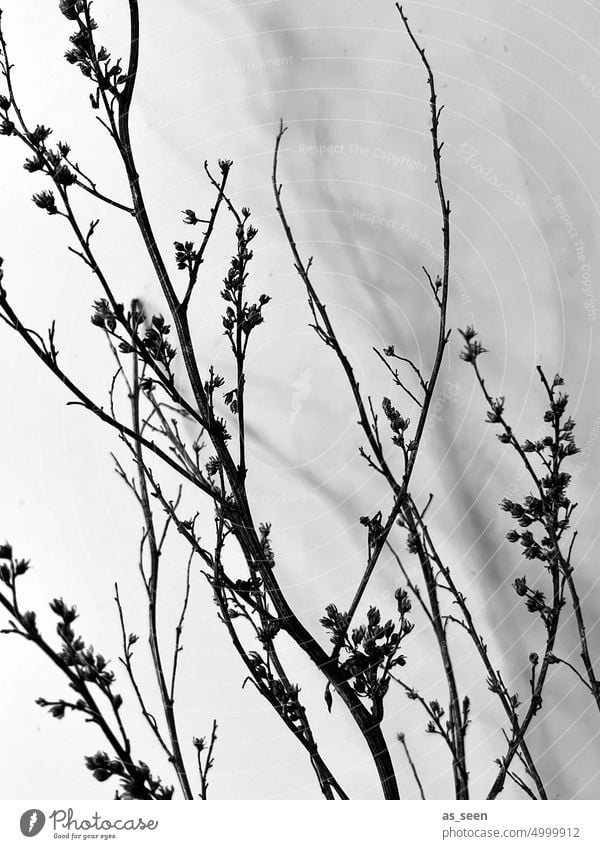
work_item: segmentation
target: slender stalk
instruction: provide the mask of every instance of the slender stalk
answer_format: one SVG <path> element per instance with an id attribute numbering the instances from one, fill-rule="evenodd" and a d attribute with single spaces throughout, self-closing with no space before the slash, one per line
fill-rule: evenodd
<path id="1" fill-rule="evenodd" d="M 590 691 L 593 695 L 598 710 L 600 710 L 600 682 L 596 676 L 589 651 L 586 628 L 584 621 L 580 600 L 573 577 L 572 568 L 569 564 L 563 564 L 563 570 L 566 575 L 566 582 L 571 596 L 573 609 L 575 614 L 580 642 L 581 648 L 581 655 L 588 679 Z"/>
<path id="2" fill-rule="evenodd" d="M 201 789 L 200 798 L 207 801 L 208 793 L 208 782 L 207 777 L 209 772 L 213 765 L 213 760 L 212 755 L 217 738 L 217 721 L 214 720 L 211 732 L 210 739 L 204 765 L 202 763 L 202 753 L 204 746 L 204 741 L 196 741 L 195 743 L 197 750 L 198 769 L 201 783 Z"/>
<path id="3" fill-rule="evenodd" d="M 492 691 L 497 694 L 503 708 L 511 724 L 513 731 L 513 737 L 521 740 L 520 747 L 526 761 L 528 772 L 534 780 L 541 798 L 546 799 L 547 795 L 541 778 L 535 765 L 525 741 L 525 735 L 521 733 L 521 725 L 517 713 L 499 673 L 492 665 L 487 646 L 483 641 L 476 627 L 471 613 L 466 603 L 465 597 L 456 586 L 450 570 L 444 563 L 437 551 L 427 527 L 415 506 L 415 513 L 424 542 L 429 555 L 434 561 L 454 599 L 460 609 L 464 622 L 462 626 L 469 635 L 474 644 L 486 670 Z"/>
<path id="4" fill-rule="evenodd" d="M 143 716 L 146 720 L 161 747 L 167 756 L 171 759 L 172 753 L 162 735 L 155 717 L 148 709 L 135 675 L 131 661 L 131 652 L 126 630 L 125 623 L 124 614 L 117 583 L 115 586 L 115 600 L 118 611 L 121 631 L 124 656 L 121 660 L 127 671 L 129 679 L 135 693 Z"/>
<path id="5" fill-rule="evenodd" d="M 295 267 L 305 286 L 314 322 L 312 326 L 325 344 L 333 349 L 343 369 L 358 411 L 359 422 L 375 458 L 374 466 L 387 480 L 394 496 L 394 505 L 370 549 L 366 566 L 347 613 L 348 629 L 360 604 L 390 532 L 403 508 L 418 454 L 449 336 L 447 329 L 447 315 L 449 288 L 450 258 L 450 203 L 446 200 L 441 167 L 441 153 L 443 142 L 439 142 L 439 120 L 441 109 L 437 105 L 437 94 L 433 72 L 425 53 L 416 40 L 401 6 L 397 6 L 405 27 L 427 71 L 430 98 L 432 150 L 436 172 L 435 183 L 437 188 L 442 218 L 443 248 L 443 269 L 440 283 L 441 297 L 435 294 L 439 310 L 438 333 L 435 355 L 428 382 L 424 381 L 419 369 L 411 364 L 418 374 L 423 391 L 423 400 L 419 403 L 420 411 L 410 450 L 405 452 L 405 466 L 401 482 L 397 481 L 386 459 L 375 428 L 371 423 L 352 367 L 338 339 L 332 322 L 310 278 L 312 257 L 305 263 L 300 255 L 282 203 L 282 187 L 278 178 L 278 160 L 281 141 L 286 129 L 281 121 L 273 162 L 272 182 L 277 212 L 293 257 Z M 340 649 L 335 646 L 334 657 Z"/>
<path id="6" fill-rule="evenodd" d="M 398 739 L 403 747 L 407 759 L 418 787 L 421 799 L 426 801 L 426 799 L 422 783 L 413 760 L 410 754 L 406 740 L 406 737 L 404 733 L 398 733 Z"/>
<path id="7" fill-rule="evenodd" d="M 414 542 L 424 578 L 431 614 L 431 622 L 440 653 L 449 692 L 449 723 L 453 744 L 453 771 L 456 799 L 469 799 L 468 771 L 466 765 L 465 739 L 467 726 L 463 717 L 454 668 L 448 645 L 446 631 L 440 609 L 436 580 L 429 555 L 418 534 L 418 528 L 414 514 L 408 510 L 404 512 L 409 532 Z"/>
<path id="8" fill-rule="evenodd" d="M 148 580 L 148 608 L 149 640 L 155 672 L 169 734 L 172 753 L 172 761 L 185 799 L 192 800 L 193 795 L 187 774 L 179 741 L 174 708 L 174 693 L 169 691 L 164 671 L 160 649 L 157 625 L 157 609 L 160 554 L 157 541 L 144 468 L 142 448 L 140 441 L 136 438 L 134 442 L 134 449 L 138 470 L 139 492 L 146 528 L 150 554 L 150 572 Z M 140 408 L 139 404 L 140 388 L 137 357 L 134 354 L 131 402 L 133 430 L 137 438 L 141 430 Z"/>

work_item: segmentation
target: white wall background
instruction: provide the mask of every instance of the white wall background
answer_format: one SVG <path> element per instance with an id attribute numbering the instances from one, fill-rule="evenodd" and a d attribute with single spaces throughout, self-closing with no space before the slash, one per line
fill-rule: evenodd
<path id="1" fill-rule="evenodd" d="M 315 278 L 341 329 L 363 384 L 377 397 L 391 390 L 370 348 L 390 344 L 429 364 L 436 321 L 419 270 L 424 262 L 434 274 L 441 228 L 430 159 L 426 79 L 391 2 L 214 2 L 145 0 L 142 11 L 142 63 L 135 104 L 134 138 L 149 205 L 163 247 L 187 235 L 179 210 L 192 206 L 200 214 L 212 200 L 201 165 L 220 156 L 236 160 L 231 184 L 236 199 L 251 206 L 258 226 L 254 286 L 273 295 L 266 322 L 253 339 L 248 417 L 252 432 L 250 486 L 256 518 L 271 521 L 280 577 L 305 622 L 314 628 L 328 601 L 347 606 L 362 569 L 365 538 L 357 517 L 390 501 L 357 454 L 360 438 L 337 364 L 307 328 L 308 312 L 274 211 L 269 178 L 273 144 L 280 115 L 290 124 L 280 163 L 287 204 L 303 253 L 315 255 Z M 598 340 L 575 246 L 551 199 L 559 193 L 583 243 L 595 301 L 599 219 L 600 11 L 592 2 L 457 0 L 429 3 L 412 0 L 405 7 L 436 71 L 443 111 L 444 167 L 453 213 L 452 327 L 475 323 L 490 351 L 484 363 L 494 394 L 507 395 L 507 410 L 524 435 L 534 433 L 544 408 L 534 365 L 562 372 L 569 383 L 579 444 L 587 449 L 576 478 L 579 540 L 576 561 L 588 618 L 595 626 L 600 610 L 596 573 L 599 459 Z M 134 629 L 138 615 L 136 557 L 140 517 L 111 469 L 109 451 L 119 450 L 116 437 L 76 407 L 16 338 L 0 328 L 3 412 L 0 422 L 0 533 L 37 567 L 23 585 L 32 608 L 59 594 L 80 606 L 82 632 L 115 661 L 119 651 L 112 587 L 118 578 Z M 526 569 L 503 537 L 510 524 L 494 505 L 523 483 L 518 463 L 483 424 L 484 408 L 454 337 L 441 378 L 439 422 L 431 430 L 417 475 L 420 491 L 436 493 L 431 524 L 506 674 L 524 696 L 528 653 L 542 646 L 543 635 L 515 597 L 511 582 Z M 243 670 L 216 618 L 206 585 L 198 575 L 179 692 L 183 735 L 206 734 L 215 715 L 221 726 L 211 790 L 216 798 L 317 798 L 319 792 L 303 753 L 251 688 L 240 690 Z M 32 326 L 44 327 L 56 316 L 63 361 L 101 400 L 110 380 L 109 358 L 89 325 L 90 304 L 97 295 L 89 273 L 66 250 L 68 235 L 60 220 L 46 218 L 28 200 L 43 184 L 21 169 L 24 152 L 11 140 L 1 139 L 0 252 L 5 258 L 5 284 Z M 37 696 L 61 696 L 64 684 L 28 646 L 8 637 L 0 641 L 3 687 L 0 797 L 94 798 L 105 792 L 82 768 L 82 755 L 102 744 L 74 716 L 58 724 L 32 703 Z M 4 21 L 22 104 L 31 122 L 48 123 L 106 188 L 125 201 L 127 189 L 116 158 L 87 106 L 86 82 L 61 59 L 71 29 L 52 3 L 4 1 Z M 552 676 L 534 745 L 553 798 L 595 798 L 599 792 L 597 719 L 582 690 L 562 671 Z M 322 684 L 296 652 L 289 650 L 290 674 L 299 681 L 328 759 L 354 797 L 378 797 L 376 780 L 364 746 L 338 703 L 329 718 L 322 701 Z M 487 793 L 502 746 L 498 713 L 468 645 L 456 664 L 475 709 L 469 757 L 474 797 Z M 97 242 L 121 297 L 140 296 L 162 309 L 152 274 L 131 223 L 107 213 Z M 448 797 L 452 791 L 443 744 L 423 733 L 424 717 L 399 693 L 392 694 L 385 723 L 391 740 L 404 729 L 431 797 Z M 229 368 L 220 328 L 218 292 L 232 233 L 224 216 L 206 267 L 194 324 L 203 362 Z M 444 695 L 442 672 L 422 622 L 408 649 L 407 677 L 432 697 Z M 124 49 L 126 32 L 123 0 L 98 0 L 94 11 L 115 54 Z M 184 563 L 176 547 L 165 582 L 165 620 L 177 614 Z M 392 563 L 382 559 L 367 600 L 381 603 L 400 579 Z M 416 795 L 399 747 L 392 745 L 404 798 Z M 482 165 L 523 202 L 519 208 L 471 165 Z M 140 727 L 141 752 L 162 775 L 167 770 Z M 589 634 L 595 655 L 600 649 L 598 626 Z M 306 152 L 313 145 L 332 146 L 323 156 Z M 364 220 L 370 214 L 385 218 L 387 226 Z M 567 628 L 564 645 L 577 648 Z"/>

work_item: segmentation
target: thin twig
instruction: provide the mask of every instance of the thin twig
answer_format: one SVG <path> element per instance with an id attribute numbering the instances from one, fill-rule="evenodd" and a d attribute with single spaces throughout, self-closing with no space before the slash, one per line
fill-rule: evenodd
<path id="1" fill-rule="evenodd" d="M 426 800 L 422 783 L 420 779 L 415 765 L 410 754 L 406 741 L 406 737 L 404 733 L 399 733 L 397 736 L 404 749 L 408 761 L 420 793 L 421 799 Z"/>

